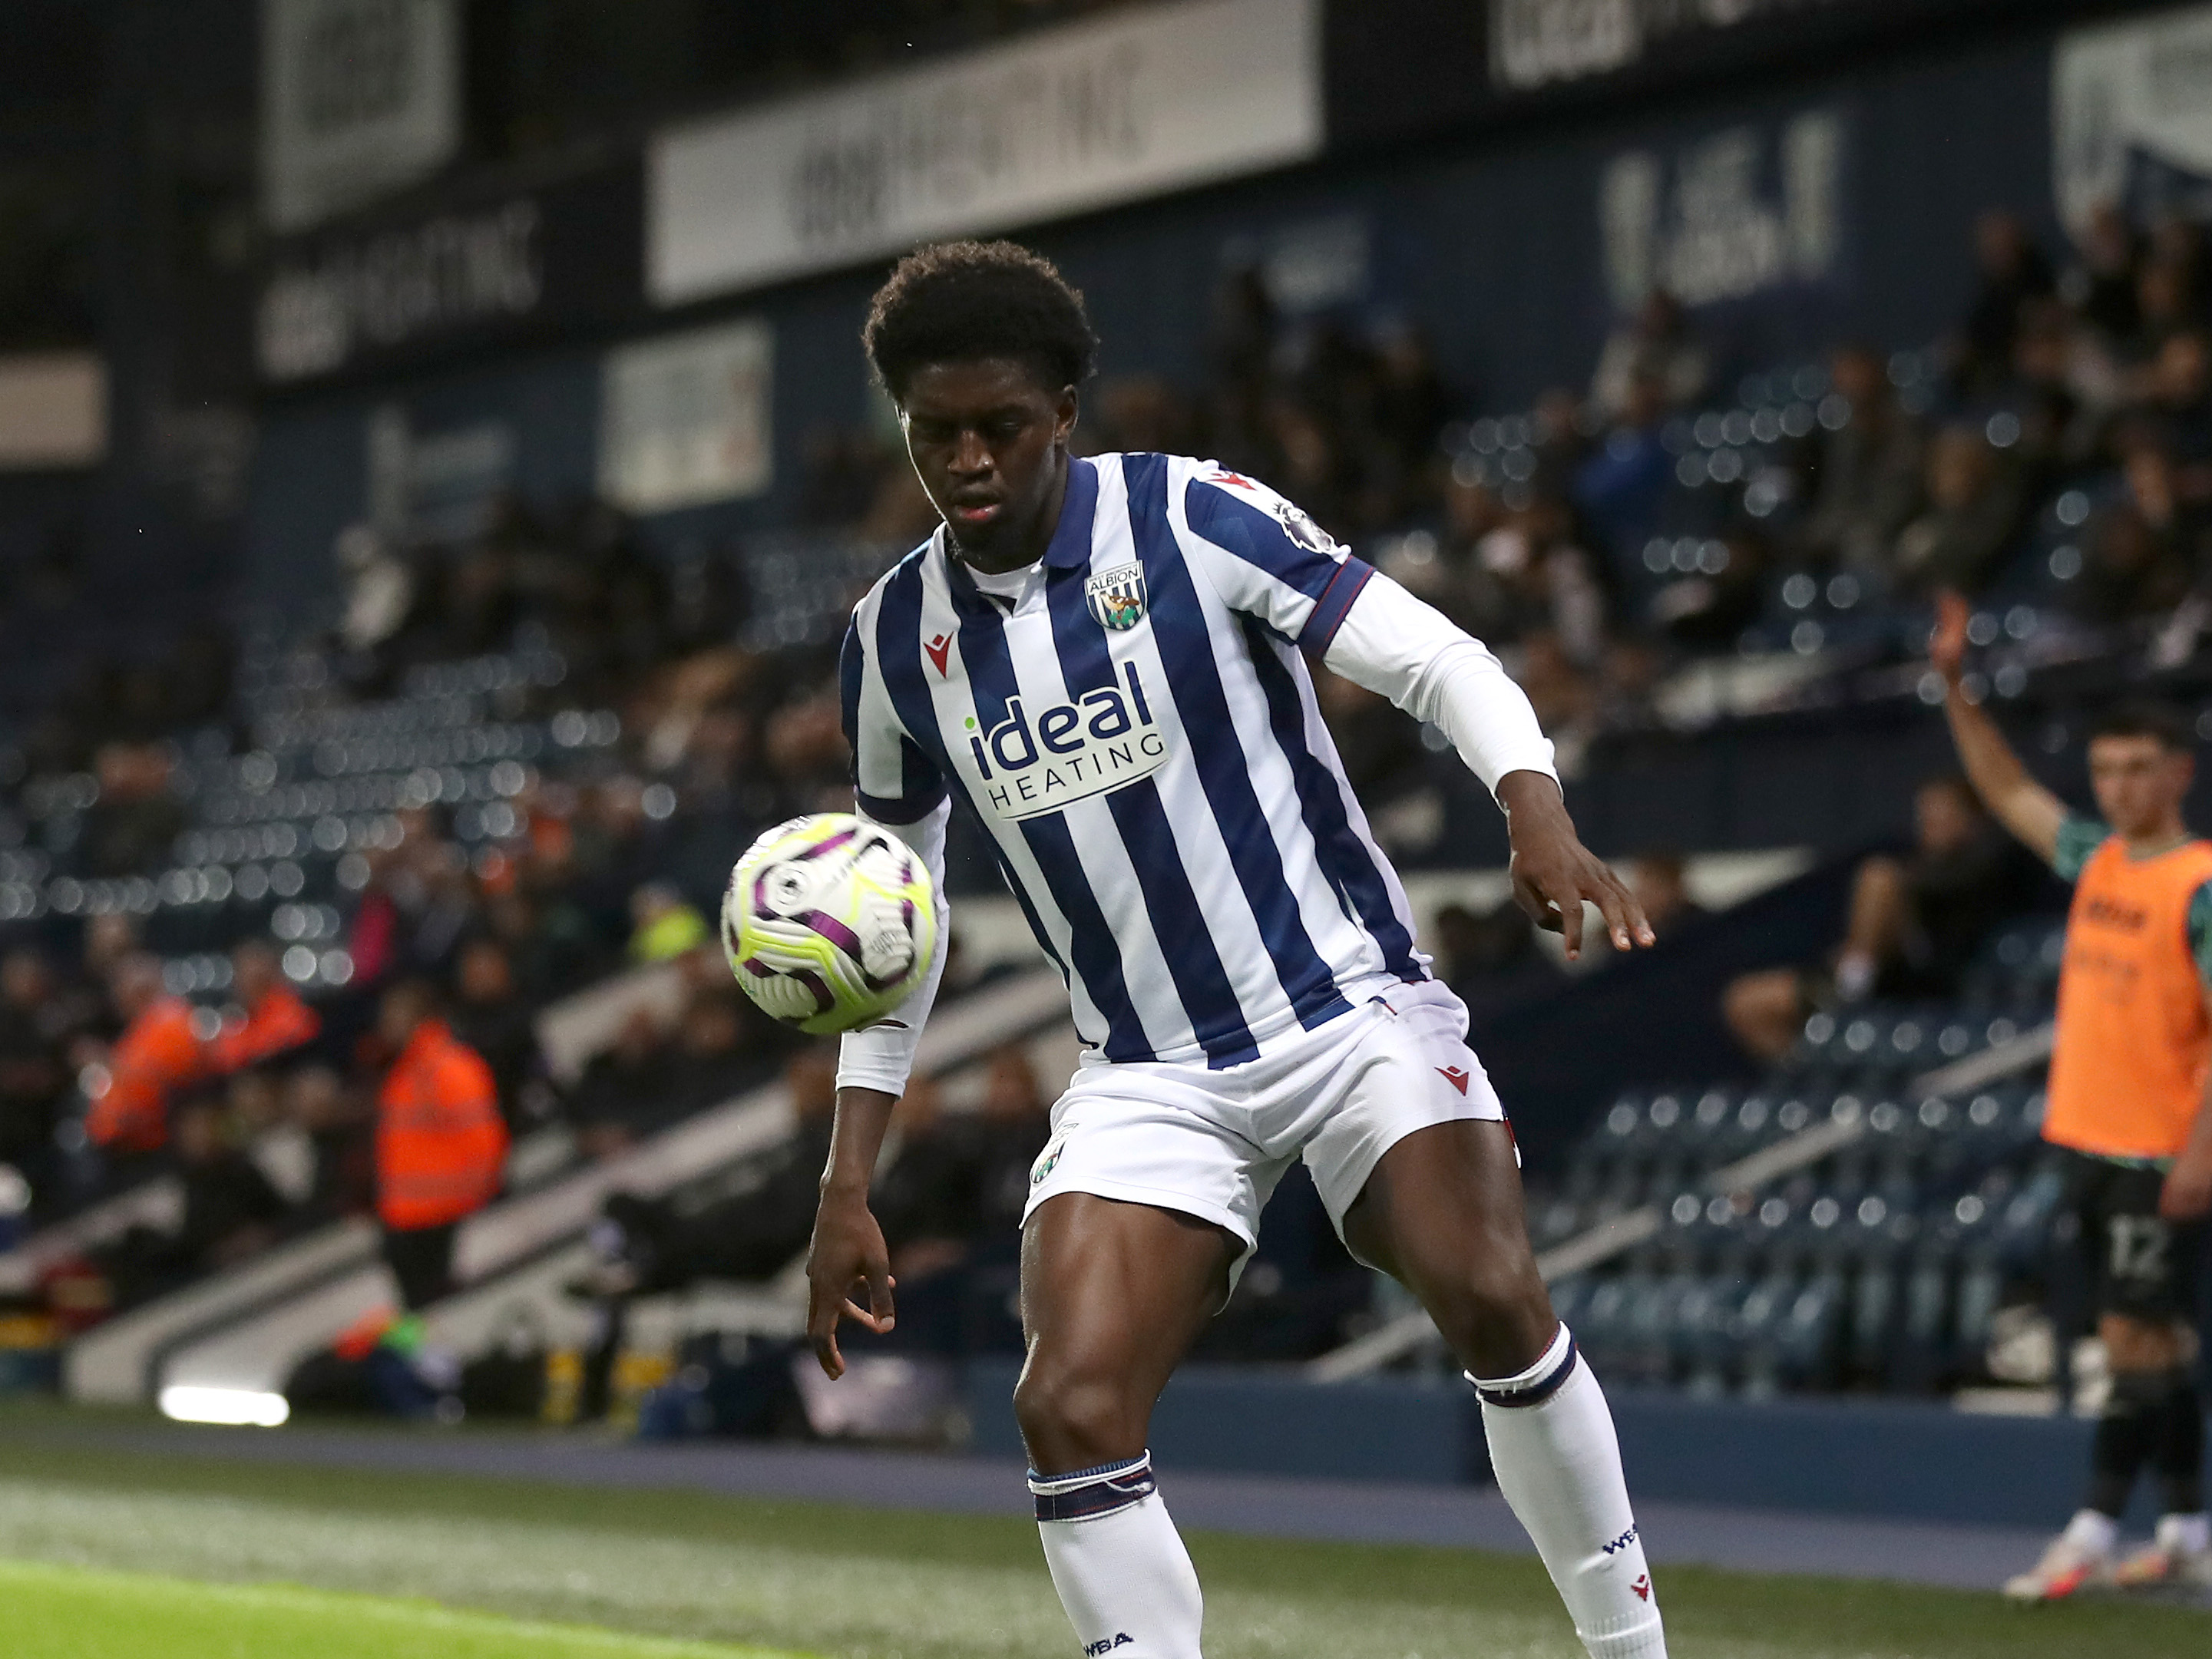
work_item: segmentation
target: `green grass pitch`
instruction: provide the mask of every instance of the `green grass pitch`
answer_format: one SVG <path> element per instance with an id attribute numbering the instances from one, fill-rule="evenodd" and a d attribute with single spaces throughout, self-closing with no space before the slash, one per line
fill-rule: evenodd
<path id="1" fill-rule="evenodd" d="M 0 1562 L 0 1604 L 7 1607 L 8 1651 L 17 1659 L 259 1659 L 259 1656 L 313 1656 L 315 1659 L 792 1659 L 767 1650 L 679 1642 L 602 1630 L 552 1626 L 458 1610 L 412 1600 L 346 1594 L 295 1587 L 205 1583 L 161 1577 L 18 1562 Z"/>
<path id="2" fill-rule="evenodd" d="M 55 1423 L 0 1419 L 0 1601 L 12 1659 L 325 1659 L 626 1655 L 765 1659 L 1037 1659 L 1074 1650 L 1028 1525 L 1017 1520 L 902 1513 L 712 1496 L 241 1463 L 98 1449 Z M 1534 1560 L 1448 1550 L 1328 1545 L 1197 1534 L 1190 1541 L 1206 1587 L 1209 1659 L 1578 1659 L 1579 1650 Z M 2212 1617 L 2184 1609 L 2098 1602 L 2023 1612 L 1986 1595 L 1674 1567 L 1659 1574 L 1674 1650 L 1686 1659 L 2161 1659 L 2212 1651 Z"/>

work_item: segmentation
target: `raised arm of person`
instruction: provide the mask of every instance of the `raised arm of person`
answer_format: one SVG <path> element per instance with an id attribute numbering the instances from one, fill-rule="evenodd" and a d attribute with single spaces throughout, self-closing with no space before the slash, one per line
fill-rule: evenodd
<path id="1" fill-rule="evenodd" d="M 1527 698 L 1491 652 L 1428 605 L 1334 542 L 1295 506 L 1254 479 L 1202 465 L 1183 490 L 1189 550 L 1225 603 L 1308 650 L 1321 653 L 1325 665 L 1442 730 L 1507 814 L 1515 900 L 1540 927 L 1561 933 L 1570 958 L 1581 953 L 1583 901 L 1597 905 L 1616 950 L 1655 943 L 1650 923 L 1626 884 L 1581 844 L 1565 805 L 1548 742 Z"/>
<path id="2" fill-rule="evenodd" d="M 1948 592 L 1938 595 L 1936 624 L 1929 642 L 1930 663 L 1944 681 L 1946 716 L 1963 768 L 1974 790 L 1994 817 L 2047 863 L 2055 859 L 2061 829 L 2069 815 L 2062 800 L 2030 776 L 1986 710 L 1966 697 L 1961 683 L 1971 607 L 1962 596 Z"/>

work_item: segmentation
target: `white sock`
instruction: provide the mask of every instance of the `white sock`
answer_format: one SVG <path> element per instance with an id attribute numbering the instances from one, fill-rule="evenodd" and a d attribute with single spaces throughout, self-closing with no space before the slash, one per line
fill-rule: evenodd
<path id="1" fill-rule="evenodd" d="M 2174 1553 L 2201 1554 L 2212 1549 L 2212 1518 L 2202 1510 L 2193 1513 L 2171 1512 L 2161 1516 L 2156 1527 L 2155 1541 L 2158 1547 Z"/>
<path id="2" fill-rule="evenodd" d="M 1201 1659 L 1202 1600 L 1195 1571 L 1158 1494 L 1147 1452 L 1135 1460 L 1064 1475 L 1030 1477 L 1042 1542 L 1054 1583 L 1087 1659 Z"/>
<path id="3" fill-rule="evenodd" d="M 2111 1556 L 2116 1547 L 2118 1536 L 2118 1522 L 2096 1510 L 2084 1508 L 2076 1512 L 2063 1532 L 2063 1538 L 2087 1554 L 2100 1559 Z"/>
<path id="4" fill-rule="evenodd" d="M 1591 1659 L 1664 1659 L 1666 1651 L 1662 1620 L 1622 1472 L 1616 1435 L 1603 1393 L 1563 1325 L 1538 1363 L 1516 1376 L 1493 1380 L 1468 1377 L 1478 1392 L 1493 1468 L 1500 1490 L 1534 1541 Z"/>

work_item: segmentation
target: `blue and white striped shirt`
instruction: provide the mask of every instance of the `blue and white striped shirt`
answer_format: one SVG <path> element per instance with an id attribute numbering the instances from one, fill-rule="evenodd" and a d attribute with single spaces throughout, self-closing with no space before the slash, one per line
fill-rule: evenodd
<path id="1" fill-rule="evenodd" d="M 1208 463 L 1152 453 L 1071 460 L 1064 509 L 1040 574 L 1012 606 L 983 592 L 939 533 L 884 576 L 857 607 L 841 663 L 844 712 L 861 810 L 887 824 L 916 823 L 951 793 L 975 811 L 1041 946 L 1068 981 L 1079 1036 L 1104 1060 L 1237 1065 L 1279 1032 L 1317 1026 L 1390 982 L 1428 977 L 1402 887 L 1372 837 L 1321 719 L 1299 647 L 1325 650 L 1373 574 L 1272 490 Z"/>

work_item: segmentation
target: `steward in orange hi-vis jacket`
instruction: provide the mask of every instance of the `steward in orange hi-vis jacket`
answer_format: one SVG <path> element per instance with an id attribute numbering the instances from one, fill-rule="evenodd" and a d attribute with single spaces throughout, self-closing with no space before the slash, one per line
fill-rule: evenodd
<path id="1" fill-rule="evenodd" d="M 234 993 L 244 1012 L 242 1018 L 229 1023 L 207 1044 L 210 1069 L 224 1074 L 260 1064 L 312 1042 L 321 1033 L 321 1018 L 283 981 L 276 951 L 264 941 L 255 940 L 240 945 L 233 953 Z"/>
<path id="2" fill-rule="evenodd" d="M 380 1093 L 376 1146 L 378 1210 L 385 1231 L 386 1255 L 410 1310 L 449 1291 L 453 1234 L 456 1224 L 491 1200 L 499 1188 L 508 1139 L 492 1073 L 482 1056 L 454 1037 L 447 1024 L 434 1016 L 434 993 L 416 981 L 394 987 L 385 997 L 379 1025 L 386 1040 L 402 1046 Z"/>
<path id="3" fill-rule="evenodd" d="M 104 1084 L 94 1083 L 85 1122 L 86 1134 L 94 1144 L 112 1153 L 142 1153 L 157 1150 L 167 1143 L 168 1108 L 173 1095 L 205 1075 L 208 1060 L 190 1003 L 165 994 L 159 963 L 149 957 L 133 956 L 117 965 L 110 995 L 128 1024 L 109 1052 Z"/>

